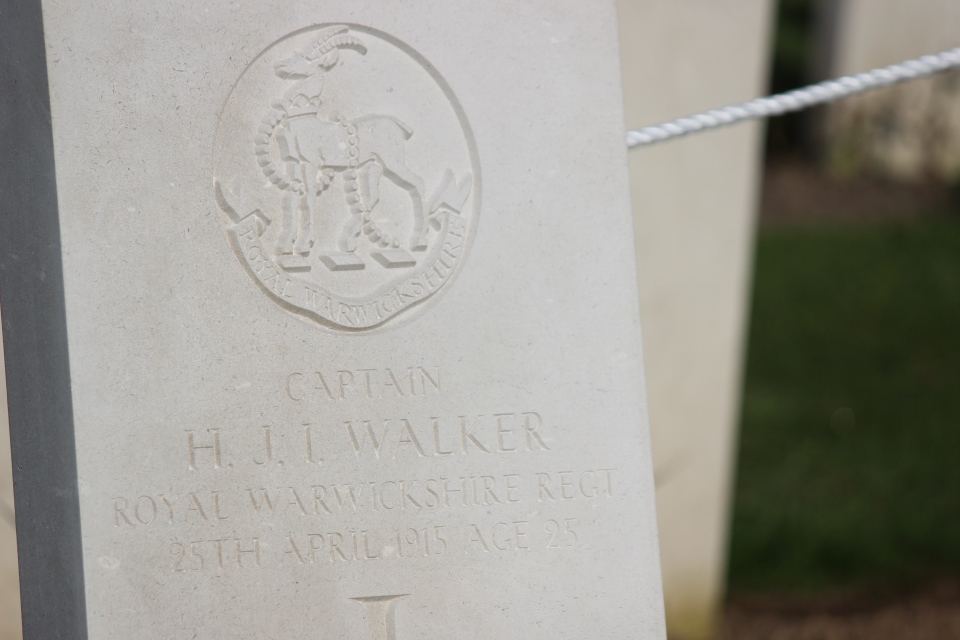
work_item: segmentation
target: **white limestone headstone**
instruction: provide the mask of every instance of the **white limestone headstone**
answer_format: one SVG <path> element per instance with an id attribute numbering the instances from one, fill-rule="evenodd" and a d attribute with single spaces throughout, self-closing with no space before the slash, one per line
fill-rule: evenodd
<path id="1" fill-rule="evenodd" d="M 828 107 L 822 142 L 831 168 L 841 176 L 864 171 L 879 172 L 900 180 L 928 180 L 932 175 L 953 182 L 960 176 L 960 72 L 954 71 L 890 87 L 835 103 Z M 818 48 L 825 52 L 819 72 L 826 76 L 847 75 L 960 46 L 960 5 L 954 0 L 844 0 L 825 4 L 831 10 L 822 12 L 821 19 L 828 21 L 822 30 L 823 39 Z"/>
<path id="2" fill-rule="evenodd" d="M 423 2 L 142 2 L 42 2 L 46 65 L 0 73 L 13 127 L 2 132 L 21 162 L 0 164 L 0 278 L 17 496 L 25 637 L 358 639 L 461 638 L 665 638 L 623 128 L 615 5 L 571 0 Z M 0 33 L 35 66 L 40 3 L 26 3 L 21 25 Z"/>
<path id="3" fill-rule="evenodd" d="M 762 152 L 762 124 L 751 123 L 639 149 L 630 153 L 641 312 L 644 333 L 667 623 L 671 638 L 709 639 L 716 632 L 725 585 L 729 511 L 730 507 L 755 218 Z M 627 126 L 634 128 L 761 96 L 765 87 L 773 3 L 768 0 L 730 0 L 714 3 L 697 0 L 624 0 L 620 2 Z"/>

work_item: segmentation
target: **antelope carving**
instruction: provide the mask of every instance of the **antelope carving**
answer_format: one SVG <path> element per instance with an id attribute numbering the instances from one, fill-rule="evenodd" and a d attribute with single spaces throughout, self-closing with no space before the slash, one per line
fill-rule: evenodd
<path id="1" fill-rule="evenodd" d="M 255 140 L 257 158 L 263 174 L 283 192 L 279 237 L 276 250 L 280 257 L 307 257 L 316 243 L 317 200 L 334 182 L 337 174 L 342 174 L 343 196 L 350 209 L 350 217 L 338 237 L 339 249 L 346 254 L 353 254 L 364 236 L 375 248 L 425 250 L 429 216 L 423 180 L 405 162 L 404 145 L 414 132 L 396 118 L 374 114 L 351 117 L 336 112 L 320 115 L 325 75 L 336 67 L 344 49 L 366 54 L 366 46 L 344 26 L 333 26 L 320 31 L 316 40 L 306 49 L 276 63 L 273 69 L 280 78 L 297 80 L 271 107 L 263 119 Z M 380 182 L 385 177 L 409 193 L 413 212 L 413 230 L 408 238 L 392 237 L 379 226 L 370 213 L 379 201 Z M 363 268 L 361 261 L 349 266 L 340 268 Z"/>

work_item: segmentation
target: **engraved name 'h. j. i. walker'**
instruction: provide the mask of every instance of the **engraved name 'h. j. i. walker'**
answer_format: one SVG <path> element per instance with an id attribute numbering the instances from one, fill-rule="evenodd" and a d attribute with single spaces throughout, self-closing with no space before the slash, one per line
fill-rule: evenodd
<path id="1" fill-rule="evenodd" d="M 410 48 L 391 37 L 361 26 L 331 25 L 296 34 L 273 45 L 244 71 L 226 104 L 218 133 L 215 197 L 227 220 L 227 230 L 237 255 L 258 284 L 285 308 L 336 329 L 362 329 L 376 326 L 437 292 L 451 277 L 462 260 L 477 215 L 479 178 L 472 135 L 460 105 L 439 73 Z M 275 92 L 256 120 L 251 95 Z M 244 135 L 252 137 L 252 143 L 241 144 Z"/>

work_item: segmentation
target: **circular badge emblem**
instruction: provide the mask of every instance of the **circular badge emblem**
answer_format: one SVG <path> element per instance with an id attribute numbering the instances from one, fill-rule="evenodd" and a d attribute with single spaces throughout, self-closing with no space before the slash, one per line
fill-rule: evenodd
<path id="1" fill-rule="evenodd" d="M 226 101 L 217 132 L 215 194 L 233 250 L 252 278 L 278 305 L 330 328 L 355 331 L 376 327 L 414 308 L 448 284 L 463 261 L 479 211 L 479 168 L 472 134 L 460 104 L 436 69 L 409 47 L 389 35 L 358 25 L 326 25 L 296 32 L 270 46 L 245 69 Z"/>

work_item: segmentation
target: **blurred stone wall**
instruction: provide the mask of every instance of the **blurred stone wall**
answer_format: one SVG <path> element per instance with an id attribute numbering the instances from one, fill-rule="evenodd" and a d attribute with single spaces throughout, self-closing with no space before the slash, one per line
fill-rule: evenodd
<path id="1" fill-rule="evenodd" d="M 960 72 L 951 72 L 848 99 L 830 106 L 827 111 L 822 141 L 828 166 L 840 177 L 861 173 L 874 173 L 902 180 L 942 179 L 952 181 L 960 180 Z M 960 3 L 956 0 L 821 0 L 824 4 L 823 19 L 834 23 L 820 30 L 829 41 L 820 43 L 821 49 L 830 52 L 819 73 L 831 76 L 851 74 L 960 45 Z"/>
<path id="2" fill-rule="evenodd" d="M 630 155 L 638 271 L 667 621 L 671 638 L 705 639 L 713 633 L 725 583 L 728 518 L 734 462 L 745 329 L 762 149 L 762 124 L 752 123 L 635 150 Z M 634 128 L 757 97 L 766 91 L 774 3 L 770 0 L 620 0 L 621 38 L 627 127 Z"/>

